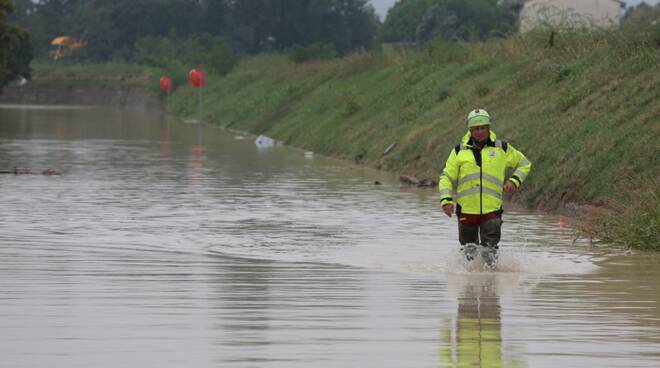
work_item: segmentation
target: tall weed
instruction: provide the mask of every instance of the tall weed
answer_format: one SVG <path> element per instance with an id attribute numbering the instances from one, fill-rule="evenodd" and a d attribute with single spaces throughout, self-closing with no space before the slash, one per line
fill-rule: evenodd
<path id="1" fill-rule="evenodd" d="M 657 190 L 660 186 L 660 180 L 655 179 L 646 182 L 636 188 L 627 186 L 620 189 L 616 198 L 604 198 L 602 207 L 593 209 L 588 217 L 578 222 L 578 229 L 592 237 L 607 242 L 619 244 L 627 247 L 636 249 L 660 251 L 660 200 Z"/>

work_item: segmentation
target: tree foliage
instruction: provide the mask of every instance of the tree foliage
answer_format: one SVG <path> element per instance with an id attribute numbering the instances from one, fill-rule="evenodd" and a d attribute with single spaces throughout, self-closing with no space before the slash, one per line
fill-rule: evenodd
<path id="1" fill-rule="evenodd" d="M 239 53 L 254 53 L 273 50 L 286 50 L 295 45 L 309 45 L 314 43 L 331 44 L 339 54 L 343 54 L 356 49 L 369 47 L 377 33 L 379 22 L 374 10 L 367 0 L 205 0 L 205 6 L 209 11 L 205 17 L 212 18 L 214 22 L 207 21 L 205 31 L 212 33 L 217 32 L 218 21 L 221 25 L 219 30 Z"/>
<path id="2" fill-rule="evenodd" d="M 330 44 L 338 54 L 344 54 L 353 50 L 370 47 L 378 30 L 379 22 L 374 10 L 367 0 L 116 0 L 112 1 L 98 0 L 19 0 L 22 11 L 13 18 L 15 22 L 23 25 L 33 33 L 38 55 L 43 58 L 47 55 L 50 40 L 57 36 L 68 35 L 85 41 L 87 45 L 80 57 L 94 61 L 119 60 L 133 61 L 137 59 L 136 42 L 147 37 L 168 38 L 172 41 L 198 38 L 204 33 L 223 40 L 238 54 L 252 54 L 268 51 L 285 51 L 295 45 Z"/>
<path id="3" fill-rule="evenodd" d="M 645 3 L 642 3 L 637 6 L 628 9 L 625 13 L 620 25 L 625 29 L 636 30 L 648 30 L 651 28 L 660 28 L 660 4 L 656 4 L 655 6 L 651 6 Z"/>
<path id="4" fill-rule="evenodd" d="M 21 76 L 30 79 L 30 70 L 29 65 L 32 59 L 32 51 L 29 34 L 21 29 L 8 23 L 8 17 L 14 9 L 13 4 L 8 0 L 0 0 L 0 89 L 11 81 Z"/>
<path id="5" fill-rule="evenodd" d="M 177 38 L 176 36 L 164 37 L 147 36 L 137 40 L 135 47 L 135 61 L 159 68 L 179 82 L 185 81 L 185 71 L 199 67 L 217 74 L 222 75 L 230 71 L 236 60 L 229 44 L 219 37 L 215 37 L 207 33 L 203 33 L 189 38 Z"/>
<path id="6" fill-rule="evenodd" d="M 517 15 L 508 2 L 497 0 L 399 0 L 389 11 L 381 32 L 381 39 L 385 42 L 415 42 L 419 44 L 425 44 L 438 37 L 449 40 L 482 40 L 495 36 L 503 36 L 513 31 L 516 23 Z"/>
<path id="7" fill-rule="evenodd" d="M 389 10 L 381 30 L 380 37 L 383 42 L 415 42 L 417 29 L 421 22 L 427 10 L 437 3 L 437 0 L 398 0 Z"/>

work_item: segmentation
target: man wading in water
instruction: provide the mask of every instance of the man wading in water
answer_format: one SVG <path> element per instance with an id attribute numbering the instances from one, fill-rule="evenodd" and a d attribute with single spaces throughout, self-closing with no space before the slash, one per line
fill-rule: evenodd
<path id="1" fill-rule="evenodd" d="M 490 116 L 484 109 L 474 109 L 469 114 L 467 120 L 468 131 L 463 138 L 461 144 L 457 145 L 451 152 L 439 181 L 439 186 L 442 209 L 449 218 L 454 211 L 454 201 L 456 201 L 456 213 L 458 218 L 459 240 L 462 250 L 469 262 L 476 258 L 479 244 L 483 247 L 481 254 L 483 260 L 491 268 L 496 266 L 498 244 L 501 237 L 502 213 L 502 192 L 514 193 L 530 172 L 531 163 L 522 153 L 506 142 L 498 139 L 494 132 L 490 130 Z M 511 176 L 505 181 L 505 171 L 508 167 L 513 170 Z M 456 198 L 452 197 L 455 190 Z"/>

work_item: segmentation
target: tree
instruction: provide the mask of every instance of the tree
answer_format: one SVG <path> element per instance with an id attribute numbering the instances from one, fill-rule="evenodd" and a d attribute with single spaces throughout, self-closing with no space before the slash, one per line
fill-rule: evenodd
<path id="1" fill-rule="evenodd" d="M 0 0 L 0 90 L 8 83 L 20 76 L 30 79 L 30 70 L 29 65 L 32 59 L 32 47 L 31 49 L 29 34 L 21 29 L 8 23 L 8 18 L 14 9 L 12 3 L 8 0 Z"/>
<path id="2" fill-rule="evenodd" d="M 428 9 L 417 28 L 416 37 L 418 43 L 422 44 L 430 41 L 437 37 L 441 37 L 448 40 L 483 40 L 495 36 L 506 35 L 514 29 L 516 18 L 508 8 L 501 6 L 500 0 L 473 0 L 469 1 L 455 0 L 444 0 L 437 3 Z"/>
<path id="3" fill-rule="evenodd" d="M 80 3 L 71 31 L 86 42 L 85 57 L 90 60 L 99 61 L 104 61 L 116 59 L 133 61 L 135 42 L 142 37 L 151 36 L 166 37 L 174 30 L 184 36 L 194 33 L 199 27 L 199 22 L 201 15 L 199 3 L 193 0 L 156 0 L 142 1 L 124 0 L 104 1 L 100 0 L 90 1 L 78 0 Z"/>
<path id="4" fill-rule="evenodd" d="M 431 7 L 437 3 L 437 0 L 398 0 L 389 11 L 381 29 L 380 38 L 381 42 L 415 42 L 417 29 L 426 13 Z"/>
<path id="5" fill-rule="evenodd" d="M 344 54 L 352 50 L 370 47 L 376 35 L 380 24 L 377 16 L 372 6 L 367 4 L 367 0 L 340 0 L 335 2 L 334 6 L 330 8 L 330 13 L 335 17 L 336 21 L 330 24 L 330 33 L 332 36 L 332 42 L 339 53 Z"/>
<path id="6" fill-rule="evenodd" d="M 202 33 L 191 37 L 178 39 L 173 36 L 167 37 L 156 37 L 150 36 L 139 39 L 135 46 L 135 60 L 145 64 L 163 69 L 172 75 L 180 74 L 184 71 L 196 67 L 200 67 L 221 75 L 227 73 L 233 67 L 235 60 L 231 47 L 222 39 L 206 33 Z"/>
<path id="7" fill-rule="evenodd" d="M 382 29 L 381 40 L 385 42 L 410 42 L 414 41 L 420 44 L 425 44 L 437 37 L 441 37 L 448 40 L 468 40 L 475 39 L 482 40 L 490 37 L 506 35 L 514 29 L 516 19 L 515 10 L 506 2 L 499 0 L 399 0 L 389 12 Z"/>
<path id="8" fill-rule="evenodd" d="M 29 30 L 28 24 L 30 16 L 34 13 L 36 5 L 32 0 L 13 0 L 14 10 L 9 16 L 8 18 L 11 23 L 19 25 L 24 29 Z"/>
<path id="9" fill-rule="evenodd" d="M 226 37 L 239 52 L 252 53 L 271 50 L 285 50 L 295 45 L 307 46 L 315 43 L 333 45 L 336 51 L 341 54 L 357 49 L 369 47 L 376 35 L 379 23 L 373 7 L 365 0 L 238 0 L 234 1 L 226 1 L 221 10 L 229 15 L 225 18 L 232 23 Z"/>
<path id="10" fill-rule="evenodd" d="M 38 56 L 47 57 L 52 38 L 65 35 L 84 41 L 87 46 L 80 52 L 83 60 L 106 61 L 115 59 L 131 61 L 135 59 L 135 45 L 137 41 L 146 37 L 189 39 L 205 33 L 224 39 L 237 54 L 250 54 L 273 51 L 285 51 L 295 45 L 330 44 L 338 53 L 343 54 L 358 49 L 370 47 L 379 27 L 379 21 L 368 0 L 135 0 L 20 0 L 23 10 L 16 20 L 27 25 L 33 34 Z"/>
<path id="11" fill-rule="evenodd" d="M 655 6 L 651 6 L 645 3 L 641 3 L 636 7 L 629 8 L 624 15 L 623 19 L 621 21 L 621 27 L 625 29 L 636 30 L 650 29 L 655 26 L 657 28 L 660 23 L 660 4 L 656 4 Z"/>
<path id="12" fill-rule="evenodd" d="M 77 36 L 70 33 L 71 23 L 71 15 L 80 0 L 41 0 L 34 4 L 33 12 L 29 14 L 22 14 L 19 18 L 21 26 L 25 26 L 32 36 L 36 56 L 46 57 L 50 48 L 50 43 L 53 38 L 63 35 Z"/>

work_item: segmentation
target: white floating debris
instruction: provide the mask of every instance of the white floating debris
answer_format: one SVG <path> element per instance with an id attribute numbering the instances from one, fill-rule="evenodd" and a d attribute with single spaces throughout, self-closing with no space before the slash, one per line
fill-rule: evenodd
<path id="1" fill-rule="evenodd" d="M 28 82 L 29 81 L 25 78 L 23 76 L 19 75 L 17 80 L 16 83 L 17 86 L 21 87 L 27 84 Z"/>
<path id="2" fill-rule="evenodd" d="M 396 145 L 396 142 L 394 142 L 387 146 L 383 153 L 383 155 L 387 155 Z"/>
<path id="3" fill-rule="evenodd" d="M 246 138 L 240 135 L 237 135 L 233 138 L 236 140 L 243 140 Z"/>
<path id="4" fill-rule="evenodd" d="M 275 145 L 276 141 L 273 139 L 269 137 L 263 135 L 259 135 L 255 140 L 255 144 L 260 147 L 271 147 Z"/>
<path id="5" fill-rule="evenodd" d="M 307 158 L 312 158 L 314 155 L 315 154 L 311 151 L 307 151 L 304 153 L 304 157 Z"/>

